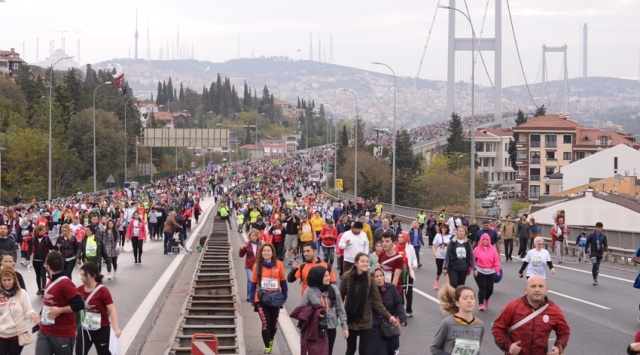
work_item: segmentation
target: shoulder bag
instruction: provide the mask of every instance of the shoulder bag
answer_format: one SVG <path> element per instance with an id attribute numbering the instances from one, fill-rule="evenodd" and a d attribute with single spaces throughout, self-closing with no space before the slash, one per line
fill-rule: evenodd
<path id="1" fill-rule="evenodd" d="M 392 324 L 387 320 L 383 319 L 381 319 L 380 328 L 382 337 L 386 339 L 393 338 L 399 336 L 400 336 L 401 333 L 400 328 Z"/>

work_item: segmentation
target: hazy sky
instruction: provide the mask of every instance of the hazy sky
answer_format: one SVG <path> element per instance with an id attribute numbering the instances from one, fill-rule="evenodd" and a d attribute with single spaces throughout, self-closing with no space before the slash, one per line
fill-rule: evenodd
<path id="1" fill-rule="evenodd" d="M 447 56 L 447 10 L 437 8 L 437 4 L 448 5 L 450 0 L 402 0 L 398 1 L 362 0 L 327 0 L 320 2 L 284 0 L 259 1 L 149 0 L 126 1 L 122 0 L 97 1 L 75 0 L 6 0 L 0 7 L 3 20 L 0 24 L 0 49 L 15 47 L 20 53 L 25 47 L 24 60 L 36 62 L 36 41 L 39 37 L 39 60 L 47 58 L 52 39 L 58 49 L 61 45 L 61 31 L 65 31 L 67 53 L 77 56 L 76 43 L 80 37 L 82 63 L 133 56 L 134 48 L 135 13 L 138 9 L 139 57 L 147 58 L 147 25 L 150 30 L 150 53 L 152 59 L 158 59 L 160 46 L 174 45 L 179 25 L 181 44 L 193 45 L 196 59 L 220 62 L 237 57 L 239 35 L 241 56 L 288 56 L 295 59 L 309 59 L 309 34 L 313 33 L 314 60 L 318 55 L 318 38 L 322 40 L 323 55 L 329 60 L 329 42 L 332 34 L 334 63 L 359 68 L 387 72 L 386 68 L 370 65 L 372 61 L 384 62 L 393 67 L 398 75 L 415 77 L 431 25 L 433 29 L 420 74 L 420 78 L 445 79 Z M 511 10 L 526 73 L 530 82 L 540 81 L 541 45 L 557 46 L 568 44 L 569 77 L 580 75 L 580 26 L 586 22 L 589 28 L 588 75 L 638 78 L 640 67 L 640 22 L 637 18 L 640 13 L 640 0 L 510 0 Z M 506 81 L 521 81 L 505 1 L 503 5 L 504 46 L 507 52 L 504 59 Z M 486 0 L 467 0 L 476 33 L 480 33 Z M 561 55 L 547 55 L 549 78 L 553 80 L 560 76 Z M 492 37 L 494 32 L 494 0 L 490 0 L 483 37 Z M 464 1 L 458 0 L 456 6 L 464 11 Z M 489 64 L 493 54 L 486 53 Z"/>

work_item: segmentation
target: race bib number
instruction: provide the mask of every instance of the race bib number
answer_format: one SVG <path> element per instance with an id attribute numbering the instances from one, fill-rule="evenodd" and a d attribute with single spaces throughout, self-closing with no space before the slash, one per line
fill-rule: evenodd
<path id="1" fill-rule="evenodd" d="M 390 283 L 392 282 L 392 276 L 393 276 L 392 272 L 387 271 L 383 271 L 384 277 L 385 282 Z"/>
<path id="2" fill-rule="evenodd" d="M 55 323 L 55 319 L 49 319 L 48 316 L 51 310 L 49 306 L 43 306 L 43 308 L 41 314 L 41 324 L 48 325 L 54 325 Z"/>
<path id="3" fill-rule="evenodd" d="M 444 259 L 446 255 L 446 250 L 447 246 L 445 244 L 441 244 L 441 245 L 437 247 L 437 253 L 436 251 L 437 257 L 437 258 Z"/>
<path id="4" fill-rule="evenodd" d="M 265 290 L 278 290 L 278 280 L 274 278 L 262 278 L 261 281 L 261 288 Z"/>
<path id="5" fill-rule="evenodd" d="M 86 312 L 86 315 L 83 321 L 82 320 L 82 325 L 85 330 L 91 330 L 89 331 L 97 330 L 101 328 L 101 314 L 99 313 L 90 312 Z"/>
<path id="6" fill-rule="evenodd" d="M 458 259 L 465 259 L 467 255 L 466 250 L 467 249 L 464 246 L 456 248 L 456 254 Z"/>
<path id="7" fill-rule="evenodd" d="M 89 256 L 96 256 L 97 250 L 97 245 L 93 245 L 87 244 L 86 249 L 86 255 Z"/>
<path id="8" fill-rule="evenodd" d="M 281 234 L 281 230 L 274 230 L 273 233 L 275 235 L 280 235 Z"/>
<path id="9" fill-rule="evenodd" d="M 479 352 L 480 345 L 479 341 L 475 340 L 471 340 L 456 338 L 455 343 L 453 350 L 451 354 L 454 355 L 475 355 Z"/>

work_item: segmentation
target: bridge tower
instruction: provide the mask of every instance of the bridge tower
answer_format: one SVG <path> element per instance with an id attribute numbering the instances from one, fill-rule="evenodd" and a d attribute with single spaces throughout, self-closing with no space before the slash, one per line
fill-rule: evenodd
<path id="1" fill-rule="evenodd" d="M 561 112 L 567 114 L 569 111 L 569 96 L 568 73 L 567 48 L 566 44 L 558 47 L 554 47 L 543 45 L 542 48 L 543 52 L 542 63 L 542 83 L 544 88 L 546 92 L 547 99 L 546 100 L 547 108 L 549 108 L 550 100 L 548 86 L 547 68 L 546 59 L 546 53 L 550 52 L 554 53 L 555 52 L 563 53 L 563 69 L 564 73 L 563 84 L 563 97 L 561 107 Z"/>
<path id="2" fill-rule="evenodd" d="M 483 38 L 480 40 L 476 39 L 475 48 L 478 51 L 493 51 L 495 56 L 494 65 L 494 116 L 495 122 L 502 122 L 502 21 L 502 0 L 495 0 L 495 33 L 494 38 Z M 448 48 L 447 87 L 447 116 L 454 112 L 455 96 L 455 69 L 456 71 L 455 55 L 457 51 L 472 51 L 474 47 L 473 44 L 473 38 L 457 38 L 455 33 L 456 15 L 457 11 L 449 11 Z M 449 7 L 456 8 L 456 0 L 449 0 Z"/>

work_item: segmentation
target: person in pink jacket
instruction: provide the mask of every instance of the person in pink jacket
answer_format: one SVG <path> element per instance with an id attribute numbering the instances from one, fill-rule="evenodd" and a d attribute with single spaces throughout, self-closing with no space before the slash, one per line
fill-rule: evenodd
<path id="1" fill-rule="evenodd" d="M 486 233 L 481 236 L 479 245 L 475 248 L 473 252 L 478 272 L 475 279 L 479 289 L 478 293 L 479 303 L 479 312 L 489 308 L 490 304 L 489 300 L 493 292 L 495 276 L 500 273 L 501 268 L 499 255 L 495 247 L 491 246 L 490 236 Z"/>
<path id="2" fill-rule="evenodd" d="M 141 257 L 143 250 L 143 245 L 147 239 L 147 234 L 146 225 L 145 221 L 141 218 L 139 212 L 134 212 L 125 235 L 128 241 L 130 240 L 132 244 L 135 263 L 137 264 L 141 263 Z"/>

